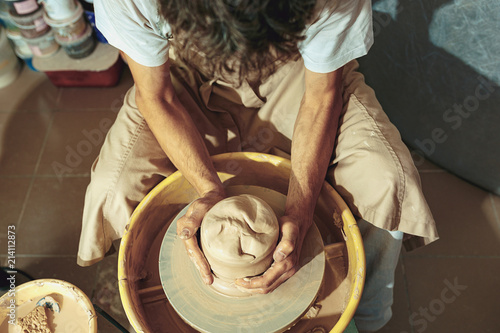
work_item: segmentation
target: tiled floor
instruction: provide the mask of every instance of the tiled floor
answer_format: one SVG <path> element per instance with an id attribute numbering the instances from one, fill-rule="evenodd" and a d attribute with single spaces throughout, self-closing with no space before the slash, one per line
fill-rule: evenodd
<path id="1" fill-rule="evenodd" d="M 125 93 L 133 82 L 129 72 L 125 71 L 118 86 L 104 89 L 92 88 L 72 88 L 58 89 L 41 73 L 36 73 L 24 68 L 20 77 L 10 86 L 0 90 L 0 243 L 6 244 L 7 225 L 16 225 L 16 266 L 34 278 L 57 278 L 73 283 L 89 296 L 92 301 L 132 332 L 120 301 L 116 277 L 117 269 L 117 258 L 116 254 L 91 267 L 83 268 L 76 265 L 76 252 L 78 247 L 84 194 L 89 181 L 90 166 L 98 154 L 108 128 L 115 118 Z M 100 315 L 98 321 L 99 332 L 120 332 Z M 0 253 L 0 262 L 3 267 L 6 262 L 6 253 Z"/>
<path id="2" fill-rule="evenodd" d="M 116 279 L 116 254 L 93 266 L 84 269 L 76 265 L 76 252 L 78 245 L 84 192 L 89 180 L 89 169 L 98 152 L 104 138 L 106 125 L 113 120 L 125 93 L 132 83 L 130 73 L 126 71 L 117 87 L 103 89 L 93 88 L 56 88 L 46 78 L 44 74 L 32 72 L 25 68 L 20 78 L 12 85 L 0 91 L 0 242 L 6 244 L 7 225 L 15 225 L 17 234 L 16 266 L 36 278 L 54 277 L 68 281 L 78 286 L 108 313 L 132 331 L 124 314 L 118 294 Z M 437 222 L 441 238 L 438 242 L 413 252 L 401 254 L 396 276 L 394 314 L 393 319 L 381 332 L 389 333 L 454 332 L 500 332 L 500 320 L 498 303 L 500 278 L 500 198 L 488 193 L 426 161 L 418 166 L 422 179 L 424 191 Z M 98 325 L 100 332 L 119 332 L 100 316 Z M 5 266 L 6 254 L 0 252 L 0 263 Z"/>

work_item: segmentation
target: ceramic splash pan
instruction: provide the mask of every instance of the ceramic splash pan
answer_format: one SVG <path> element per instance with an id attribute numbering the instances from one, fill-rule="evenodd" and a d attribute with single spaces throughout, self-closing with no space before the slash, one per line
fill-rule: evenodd
<path id="1" fill-rule="evenodd" d="M 160 251 L 159 269 L 161 282 L 166 295 L 170 303 L 183 320 L 197 330 L 203 332 L 256 332 L 260 333 L 285 331 L 303 316 L 308 310 L 315 300 L 322 282 L 325 265 L 325 257 L 322 239 L 317 228 L 314 223 L 306 236 L 300 258 L 300 267 L 297 273 L 285 282 L 273 292 L 265 295 L 254 295 L 247 297 L 228 297 L 217 292 L 210 287 L 203 284 L 198 272 L 187 255 L 183 242 L 176 236 L 176 221 L 187 212 L 187 205 L 176 217 L 165 234 Z M 255 195 L 268 203 L 279 217 L 283 214 L 283 209 L 286 197 L 280 193 L 269 189 L 255 186 L 233 186 L 225 189 L 229 196 L 243 193 Z"/>

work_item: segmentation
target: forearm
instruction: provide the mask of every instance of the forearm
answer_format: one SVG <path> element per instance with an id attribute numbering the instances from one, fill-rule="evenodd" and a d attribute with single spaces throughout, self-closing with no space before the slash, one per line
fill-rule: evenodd
<path id="1" fill-rule="evenodd" d="M 342 97 L 340 80 L 342 68 L 336 74 L 334 79 L 329 84 L 310 88 L 304 95 L 295 125 L 292 141 L 292 169 L 286 206 L 286 215 L 294 216 L 307 223 L 312 223 L 312 218 L 317 199 L 326 175 L 327 169 L 333 152 L 339 119 L 342 108 Z"/>
<path id="2" fill-rule="evenodd" d="M 169 99 L 159 98 L 155 99 L 143 97 L 140 93 L 136 95 L 137 104 L 139 109 L 144 116 L 150 128 L 164 151 L 174 165 L 179 169 L 200 195 L 202 195 L 210 191 L 221 191 L 222 187 L 221 183 L 215 171 L 205 144 L 192 119 L 181 103 L 176 97 Z"/>
<path id="3" fill-rule="evenodd" d="M 172 84 L 170 74 L 170 65 L 169 61 L 158 67 L 147 67 L 139 64 L 125 54 L 124 54 L 133 75 L 136 88 L 135 100 L 139 110 L 143 116 L 158 142 L 176 168 L 180 170 L 184 176 L 193 186 L 200 196 L 209 192 L 224 193 L 223 188 L 215 170 L 204 142 L 193 121 L 189 114 L 177 97 Z"/>

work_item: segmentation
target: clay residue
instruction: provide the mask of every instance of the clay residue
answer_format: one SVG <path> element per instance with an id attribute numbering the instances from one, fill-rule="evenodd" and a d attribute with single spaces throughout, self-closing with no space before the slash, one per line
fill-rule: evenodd
<path id="1" fill-rule="evenodd" d="M 252 276 L 260 274 L 268 268 L 272 261 L 272 254 L 276 245 L 279 234 L 279 226 L 277 218 L 271 207 L 264 201 L 254 196 L 248 195 L 240 195 L 228 198 L 218 203 L 206 214 L 201 227 L 201 242 L 203 251 L 215 274 L 230 279 Z"/>
<path id="2" fill-rule="evenodd" d="M 60 305 L 60 313 L 55 312 L 45 307 L 35 305 L 41 299 L 49 295 L 40 295 L 24 300 L 20 300 L 16 307 L 17 325 L 10 325 L 5 320 L 6 326 L 0 323 L 0 333 L 23 333 L 27 332 L 32 333 L 49 333 L 47 332 L 55 333 L 59 332 L 64 333 L 68 332 L 75 333 L 89 333 L 89 321 L 92 317 L 89 313 L 78 300 L 78 296 L 63 295 L 58 293 L 51 293 L 50 296 Z M 30 318 L 36 314 L 39 316 L 42 315 L 42 310 L 44 310 L 48 330 L 44 330 L 40 327 L 34 326 L 37 322 Z M 25 324 L 32 324 L 32 327 L 25 329 L 21 329 L 21 321 Z M 38 317 L 42 323 L 43 321 L 42 317 Z"/>
<path id="3" fill-rule="evenodd" d="M 18 319 L 17 323 L 21 328 L 21 332 L 26 333 L 52 333 L 52 331 L 49 327 L 45 311 L 46 311 L 44 307 L 41 306 L 37 307 L 27 315 L 25 317 Z"/>

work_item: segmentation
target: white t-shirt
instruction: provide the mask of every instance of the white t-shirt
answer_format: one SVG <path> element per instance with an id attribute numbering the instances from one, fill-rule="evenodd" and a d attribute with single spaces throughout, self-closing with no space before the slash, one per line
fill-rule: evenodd
<path id="1" fill-rule="evenodd" d="M 313 72 L 326 73 L 336 70 L 350 61 L 366 54 L 373 43 L 371 0 L 327 0 L 325 8 L 333 6 L 333 10 L 320 10 L 319 18 L 307 27 L 305 33 L 306 39 L 299 44 L 299 49 L 304 61 L 305 67 Z M 168 58 L 168 37 L 170 33 L 170 27 L 160 16 L 156 0 L 95 0 L 94 4 L 97 27 L 107 39 L 109 43 L 124 52 L 139 64 L 150 67 L 158 66 L 164 64 Z"/>

